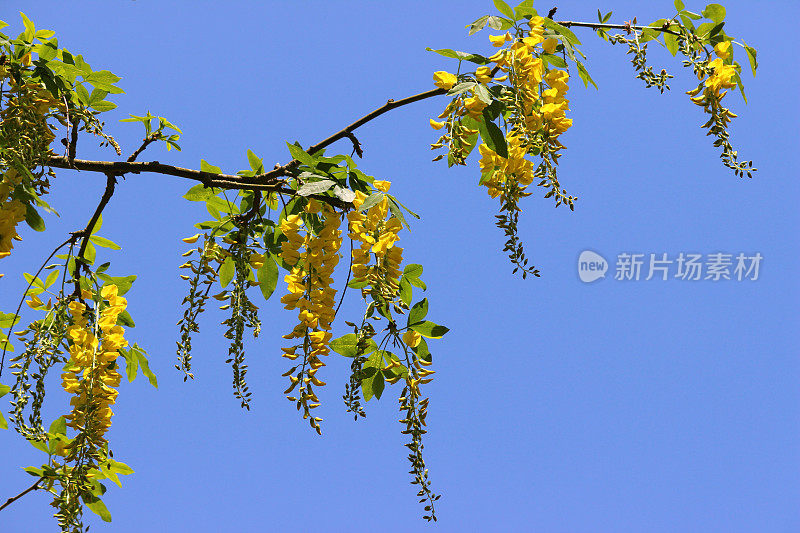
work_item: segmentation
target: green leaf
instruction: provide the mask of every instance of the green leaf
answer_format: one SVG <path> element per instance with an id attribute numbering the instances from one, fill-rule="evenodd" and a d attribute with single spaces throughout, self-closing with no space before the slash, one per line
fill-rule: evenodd
<path id="1" fill-rule="evenodd" d="M 351 203 L 355 198 L 355 193 L 351 190 L 345 187 L 342 187 L 338 185 L 334 185 L 333 190 L 334 195 L 344 202 Z"/>
<path id="2" fill-rule="evenodd" d="M 265 300 L 268 300 L 274 292 L 277 285 L 279 272 L 278 271 L 278 267 L 273 257 L 265 254 L 263 265 L 257 270 L 257 278 L 260 284 L 259 287 Z"/>
<path id="3" fill-rule="evenodd" d="M 251 169 L 259 173 L 263 173 L 263 160 L 257 157 L 255 153 L 248 149 L 247 152 L 248 161 L 251 167 Z"/>
<path id="4" fill-rule="evenodd" d="M 486 16 L 481 17 L 475 21 L 471 24 L 466 26 L 469 30 L 468 35 L 471 35 L 479 31 L 485 27 L 489 18 L 489 15 L 484 15 Z"/>
<path id="5" fill-rule="evenodd" d="M 423 336 L 429 338 L 440 338 L 446 334 L 449 330 L 449 328 L 434 323 L 430 321 L 425 321 L 421 323 L 412 325 L 409 328 L 419 333 Z"/>
<path id="6" fill-rule="evenodd" d="M 758 66 L 757 57 L 757 53 L 756 49 L 752 47 L 747 45 L 743 40 L 744 47 L 746 51 L 749 61 L 751 68 L 752 73 L 755 78 L 756 72 Z"/>
<path id="7" fill-rule="evenodd" d="M 485 103 L 485 104 L 489 105 L 493 102 L 492 96 L 487 87 L 483 84 L 476 84 L 475 89 L 475 93 L 478 99 Z"/>
<path id="8" fill-rule="evenodd" d="M 332 350 L 341 355 L 347 357 L 355 357 L 357 354 L 356 342 L 357 344 L 357 335 L 353 333 L 347 334 L 331 341 L 329 345 Z"/>
<path id="9" fill-rule="evenodd" d="M 238 207 L 232 202 L 231 202 L 226 198 L 222 198 L 218 196 L 210 196 L 206 201 L 207 208 L 211 208 L 222 213 L 232 213 L 237 214 L 240 212 Z"/>
<path id="10" fill-rule="evenodd" d="M 354 357 L 358 355 L 357 338 L 357 334 L 347 334 L 330 342 L 330 348 L 341 355 L 347 357 Z M 367 355 L 376 351 L 378 347 L 375 341 L 371 338 L 366 341 L 366 345 L 363 352 L 359 355 Z"/>
<path id="11" fill-rule="evenodd" d="M 183 198 L 192 201 L 204 201 L 213 196 L 219 191 L 212 187 L 206 187 L 201 183 L 190 188 L 183 196 Z M 213 172 L 207 168 L 203 169 L 202 167 L 206 162 L 201 160 L 201 169 L 206 172 Z M 217 167 L 211 167 L 216 169 Z"/>
<path id="12" fill-rule="evenodd" d="M 108 101 L 103 100 L 95 102 L 89 104 L 91 108 L 99 112 L 104 112 L 112 110 L 118 107 L 115 103 Z"/>
<path id="13" fill-rule="evenodd" d="M 707 5 L 705 9 L 702 12 L 702 16 L 703 16 L 712 20 L 716 23 L 720 23 L 725 19 L 726 13 L 726 8 L 719 4 L 713 3 Z"/>
<path id="14" fill-rule="evenodd" d="M 596 89 L 599 89 L 597 85 L 591 77 L 588 72 L 584 65 L 580 61 L 576 61 L 576 65 L 578 70 L 579 76 L 583 81 L 587 89 L 590 82 Z"/>
<path id="15" fill-rule="evenodd" d="M 85 506 L 96 514 L 101 517 L 103 521 L 108 522 L 112 521 L 110 513 L 104 503 L 98 498 L 88 499 L 85 495 L 83 498 Z"/>
<path id="16" fill-rule="evenodd" d="M 366 377 L 362 379 L 361 383 L 365 401 L 369 401 L 374 396 L 379 399 L 385 387 L 384 378 L 380 369 L 383 365 L 383 356 L 384 352 L 380 351 L 375 351 L 364 364 L 363 369 L 365 372 Z"/>
<path id="17" fill-rule="evenodd" d="M 10 392 L 11 388 L 10 386 L 2 384 L 0 384 L 0 397 L 1 397 L 5 395 L 9 392 Z"/>
<path id="18" fill-rule="evenodd" d="M 673 56 L 675 56 L 678 50 L 678 43 L 677 38 L 675 35 L 668 33 L 663 33 L 664 42 L 666 47 Z"/>
<path id="19" fill-rule="evenodd" d="M 215 174 L 222 174 L 221 168 L 217 166 L 209 164 L 209 163 L 202 159 L 201 160 L 201 166 L 200 171 L 207 172 Z M 202 183 L 200 185 L 193 187 L 190 191 L 198 188 L 206 190 L 214 191 L 214 189 L 205 187 Z M 212 192 L 212 195 L 217 193 L 216 192 Z"/>
<path id="20" fill-rule="evenodd" d="M 514 21 L 503 17 L 493 16 L 489 16 L 486 22 L 486 25 L 493 29 L 501 31 L 506 30 L 510 28 L 514 25 Z"/>
<path id="21" fill-rule="evenodd" d="M 53 270 L 47 277 L 44 284 L 46 289 L 47 288 L 53 285 L 59 277 L 60 273 L 58 270 Z"/>
<path id="22" fill-rule="evenodd" d="M 411 284 L 407 278 L 403 276 L 400 278 L 399 287 L 399 294 L 401 301 L 407 305 L 409 305 L 413 296 L 413 289 Z"/>
<path id="23" fill-rule="evenodd" d="M 485 109 L 482 116 L 483 120 L 478 122 L 479 132 L 483 141 L 491 149 L 500 156 L 504 158 L 508 158 L 508 151 L 505 137 L 501 129 L 490 120 Z"/>
<path id="24" fill-rule="evenodd" d="M 0 429 L 8 429 L 8 423 L 6 419 L 4 417 L 1 411 L 0 413 Z"/>
<path id="25" fill-rule="evenodd" d="M 516 19 L 515 18 L 514 10 L 503 0 L 493 0 L 494 6 L 497 8 L 499 12 L 506 16 L 512 19 Z"/>
<path id="26" fill-rule="evenodd" d="M 149 367 L 149 363 L 147 359 L 144 351 L 135 344 L 134 347 L 138 359 L 139 365 L 142 369 L 142 373 L 147 377 L 150 383 L 153 387 L 158 388 L 157 379 L 155 375 Z"/>
<path id="27" fill-rule="evenodd" d="M 489 63 L 490 63 L 489 59 L 481 55 L 458 51 L 450 49 L 433 49 L 429 47 L 425 47 L 427 51 L 431 51 L 439 54 L 445 57 L 456 59 L 469 61 L 474 63 L 483 65 Z"/>
<path id="28" fill-rule="evenodd" d="M 45 453 L 49 453 L 48 447 L 47 447 L 46 443 L 38 440 L 29 440 L 28 442 L 35 448 Z M 27 468 L 26 471 L 28 471 Z"/>
<path id="29" fill-rule="evenodd" d="M 135 352 L 131 349 L 120 349 L 119 352 L 124 358 L 126 366 L 126 374 L 130 383 L 135 379 L 138 369 L 138 359 Z"/>
<path id="30" fill-rule="evenodd" d="M 117 320 L 118 324 L 128 327 L 133 328 L 136 326 L 131 316 L 127 310 L 126 310 L 119 314 Z"/>
<path id="31" fill-rule="evenodd" d="M 403 275 L 410 278 L 418 278 L 422 275 L 423 271 L 423 266 L 418 264 L 409 264 L 404 268 Z"/>
<path id="32" fill-rule="evenodd" d="M 137 279 L 137 275 L 122 276 L 114 277 L 104 274 L 99 274 L 98 277 L 99 278 L 106 282 L 106 284 L 115 284 L 118 288 L 118 295 L 122 296 L 128 292 L 132 286 L 133 282 Z"/>
<path id="33" fill-rule="evenodd" d="M 326 179 L 324 180 L 307 183 L 302 186 L 297 190 L 297 194 L 301 196 L 306 197 L 313 194 L 319 194 L 324 192 L 330 189 L 334 184 L 335 186 L 335 181 Z"/>
<path id="34" fill-rule="evenodd" d="M 24 37 L 23 37 L 26 42 L 32 42 L 36 32 L 34 24 L 23 12 L 20 12 L 21 18 L 23 19 L 23 23 L 25 27 Z"/>
<path id="35" fill-rule="evenodd" d="M 367 210 L 373 206 L 377 204 L 382 200 L 384 196 L 384 192 L 377 191 L 367 197 L 358 209 L 359 212 L 363 212 Z"/>
<path id="36" fill-rule="evenodd" d="M 544 18 L 544 26 L 563 36 L 569 43 L 574 45 L 578 45 L 582 44 L 572 31 L 565 27 L 547 18 Z"/>
<path id="37" fill-rule="evenodd" d="M 540 57 L 546 63 L 552 65 L 557 68 L 566 68 L 567 65 L 564 59 L 560 56 L 555 55 L 551 54 L 542 53 Z"/>
<path id="38" fill-rule="evenodd" d="M 235 274 L 235 262 L 232 256 L 227 256 L 219 269 L 219 279 L 221 287 L 225 288 L 230 282 L 233 278 Z"/>
<path id="39" fill-rule="evenodd" d="M 674 0 L 674 4 L 675 8 L 678 12 L 682 11 L 685 7 L 684 3 L 680 0 Z"/>
<path id="40" fill-rule="evenodd" d="M 747 99 L 742 81 L 739 73 L 737 72 L 736 72 L 733 77 L 734 82 L 736 82 L 740 90 L 740 92 L 745 103 L 746 105 L 747 103 Z"/>
<path id="41" fill-rule="evenodd" d="M 38 232 L 46 231 L 45 224 L 43 220 L 34 207 L 30 204 L 25 204 L 26 208 L 26 212 L 25 217 L 26 223 L 33 229 Z"/>
<path id="42" fill-rule="evenodd" d="M 24 471 L 29 474 L 35 477 L 42 477 L 43 471 L 41 468 L 31 467 L 24 467 L 23 470 Z"/>
<path id="43" fill-rule="evenodd" d="M 66 435 L 67 428 L 66 424 L 66 420 L 64 416 L 60 416 L 62 417 L 57 418 L 51 423 L 47 432 L 53 435 Z"/>
<path id="44" fill-rule="evenodd" d="M 414 305 L 410 310 L 408 316 L 407 322 L 408 326 L 420 323 L 424 320 L 427 315 L 428 311 L 428 302 L 426 297 L 424 299 L 414 304 Z"/>
<path id="45" fill-rule="evenodd" d="M 96 245 L 101 247 L 108 248 L 115 250 L 120 250 L 121 248 L 119 245 L 110 240 L 100 236 L 96 235 L 92 235 L 89 240 Z"/>
<path id="46" fill-rule="evenodd" d="M 0 328 L 10 328 L 20 320 L 20 316 L 10 313 L 6 313 L 0 312 Z M 0 384 L 0 398 L 3 394 L 3 387 L 7 386 Z"/>
<path id="47" fill-rule="evenodd" d="M 291 144 L 287 143 L 292 158 L 297 160 L 306 165 L 310 167 L 314 167 L 316 163 L 315 158 L 306 152 L 300 147 L 299 143 Z"/>
<path id="48" fill-rule="evenodd" d="M 422 337 L 419 344 L 413 350 L 417 357 L 423 360 L 430 362 L 432 361 L 432 357 L 429 350 L 426 340 Z"/>
<path id="49" fill-rule="evenodd" d="M 90 234 L 94 234 L 96 233 L 102 228 L 103 220 L 102 214 L 100 214 L 97 221 L 92 229 L 91 228 Z"/>
<path id="50" fill-rule="evenodd" d="M 27 273 L 23 273 L 23 275 L 25 279 L 30 285 L 44 289 L 45 288 L 44 283 L 41 279 L 32 275 Z"/>

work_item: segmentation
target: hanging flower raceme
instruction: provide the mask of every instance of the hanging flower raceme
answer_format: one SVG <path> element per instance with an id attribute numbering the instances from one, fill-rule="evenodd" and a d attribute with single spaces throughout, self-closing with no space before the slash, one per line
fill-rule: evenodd
<path id="1" fill-rule="evenodd" d="M 402 228 L 402 223 L 396 217 L 390 217 L 387 221 L 388 207 L 388 199 L 385 195 L 381 200 L 363 213 L 357 210 L 367 197 L 363 192 L 357 192 L 353 203 L 356 209 L 347 214 L 350 230 L 350 239 L 361 244 L 352 253 L 352 271 L 354 282 L 366 284 L 361 293 L 370 293 L 375 297 L 385 303 L 393 303 L 397 298 L 403 249 L 395 244 L 399 239 L 398 233 Z M 388 192 L 391 183 L 387 181 L 375 181 L 373 185 L 382 192 Z"/>
<path id="2" fill-rule="evenodd" d="M 9 256 L 13 247 L 13 240 L 21 240 L 16 230 L 17 224 L 25 220 L 26 207 L 22 203 L 16 200 L 8 200 L 0 202 L 0 259 Z"/>
<path id="3" fill-rule="evenodd" d="M 305 207 L 306 217 L 320 217 L 323 226 L 316 233 L 306 230 L 304 236 L 300 232 L 305 225 L 302 215 L 290 215 L 280 223 L 280 229 L 287 238 L 282 244 L 281 257 L 286 264 L 294 268 L 284 277 L 289 292 L 280 299 L 287 310 L 298 309 L 298 323 L 290 334 L 284 335 L 284 339 L 303 339 L 301 343 L 283 349 L 283 357 L 294 360 L 302 356 L 302 362 L 294 366 L 284 375 L 290 378 L 291 384 L 284 394 L 289 394 L 300 384 L 297 396 L 286 396 L 297 403 L 297 409 L 304 408 L 304 418 L 309 419 L 312 427 L 321 434 L 320 418 L 311 416 L 310 410 L 319 406 L 319 401 L 312 387 L 326 385 L 314 374 L 326 364 L 320 358 L 330 354 L 331 326 L 335 316 L 335 294 L 332 276 L 340 257 L 338 253 L 342 240 L 340 229 L 341 216 L 326 204 L 311 199 Z"/>
<path id="4" fill-rule="evenodd" d="M 701 70 L 697 75 L 702 83 L 695 89 L 687 92 L 694 103 L 705 108 L 708 113 L 710 107 L 719 107 L 722 99 L 727 93 L 727 89 L 734 88 L 738 84 L 734 80 L 736 73 L 736 68 L 733 63 L 725 64 L 730 57 L 730 42 L 726 41 L 717 44 L 714 48 L 717 58 L 708 63 L 710 74 L 707 79 Z M 736 115 L 729 113 L 728 120 Z"/>
<path id="5" fill-rule="evenodd" d="M 113 413 L 110 406 L 115 403 L 121 378 L 116 361 L 119 354 L 118 350 L 127 346 L 128 342 L 124 337 L 124 329 L 117 324 L 118 316 L 126 310 L 127 300 L 118 295 L 118 286 L 110 284 L 103 287 L 100 293 L 100 301 L 95 301 L 94 309 L 89 309 L 83 302 L 73 301 L 68 306 L 73 322 L 67 331 L 70 358 L 65 365 L 62 376 L 62 386 L 66 392 L 73 395 L 70 401 L 73 410 L 66 416 L 67 426 L 84 434 L 90 442 L 105 443 L 104 435 L 110 426 Z M 95 295 L 85 290 L 82 297 L 90 299 Z"/>

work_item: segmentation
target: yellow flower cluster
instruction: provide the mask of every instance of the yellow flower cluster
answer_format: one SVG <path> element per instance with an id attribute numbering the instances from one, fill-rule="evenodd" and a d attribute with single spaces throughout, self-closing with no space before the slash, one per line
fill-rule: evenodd
<path id="1" fill-rule="evenodd" d="M 507 136 L 509 159 L 505 160 L 484 144 L 478 146 L 482 157 L 480 164 L 482 172 L 491 171 L 491 177 L 483 180 L 491 197 L 500 196 L 506 176 L 513 176 L 523 188 L 533 181 L 533 168 L 531 163 L 525 160 L 525 154 L 549 152 L 556 163 L 563 146 L 557 138 L 571 127 L 573 121 L 565 116 L 570 101 L 565 98 L 568 88 L 568 72 L 560 69 L 546 70 L 541 53 L 554 54 L 559 41 L 553 37 L 545 38 L 544 18 L 536 16 L 529 21 L 530 30 L 525 37 L 516 39 L 508 32 L 503 35 L 488 37 L 492 45 L 502 49 L 488 58 L 495 66 L 483 66 L 476 69 L 475 78 L 480 82 L 485 83 L 491 80 L 491 72 L 496 69 L 506 72 L 512 86 L 514 98 L 506 103 L 512 110 L 512 130 Z M 457 117 L 468 115 L 478 119 L 486 104 L 474 96 L 451 102 L 438 118 Z M 438 71 L 434 76 L 434 83 L 440 88 L 450 88 L 457 81 L 454 75 Z M 443 128 L 446 123 L 430 120 L 431 126 L 435 129 Z M 442 147 L 442 139 L 431 148 Z M 494 81 L 502 81 L 505 76 Z"/>
<path id="2" fill-rule="evenodd" d="M 507 137 L 508 155 L 507 159 L 497 154 L 485 144 L 479 145 L 479 151 L 482 157 L 479 163 L 480 169 L 482 174 L 489 172 L 489 177 L 483 179 L 482 183 L 487 187 L 489 195 L 494 198 L 502 194 L 503 184 L 507 179 L 514 179 L 523 189 L 532 183 L 534 170 L 532 162 L 524 157 L 528 151 L 521 143 L 520 136 L 511 134 Z"/>
<path id="3" fill-rule="evenodd" d="M 13 240 L 21 240 L 16 230 L 17 224 L 25 219 L 25 206 L 20 202 L 16 200 L 9 200 L 0 202 L 0 259 L 9 256 L 13 247 Z"/>
<path id="4" fill-rule="evenodd" d="M 293 266 L 292 271 L 284 277 L 289 292 L 280 299 L 287 310 L 299 309 L 299 322 L 292 332 L 283 337 L 287 339 L 309 337 L 310 347 L 308 362 L 312 366 L 312 382 L 316 380 L 313 373 L 325 364 L 318 357 L 329 354 L 330 330 L 335 314 L 334 310 L 336 290 L 331 286 L 333 282 L 332 276 L 340 257 L 338 253 L 343 239 L 340 230 L 341 216 L 330 207 L 315 200 L 310 200 L 305 208 L 306 214 L 321 214 L 323 220 L 322 229 L 315 235 L 307 231 L 305 236 L 300 234 L 300 228 L 303 223 L 301 215 L 291 215 L 281 222 L 280 229 L 289 240 L 282 243 L 281 257 L 286 264 Z M 296 359 L 300 355 L 295 353 L 299 345 L 289 348 L 283 348 L 285 358 Z M 318 386 L 323 382 L 315 382 Z"/>
<path id="5" fill-rule="evenodd" d="M 70 343 L 69 348 L 70 360 L 66 363 L 62 377 L 62 386 L 67 393 L 75 395 L 69 400 L 73 408 L 71 413 L 66 416 L 68 426 L 76 430 L 81 430 L 95 439 L 104 440 L 103 436 L 110 426 L 113 413 L 109 405 L 114 404 L 118 393 L 117 389 L 121 379 L 116 362 L 119 349 L 128 345 L 128 341 L 124 338 L 124 328 L 116 324 L 119 315 L 126 309 L 127 303 L 126 299 L 118 295 L 118 286 L 111 284 L 102 287 L 100 297 L 109 303 L 102 307 L 95 325 L 90 327 L 86 304 L 76 301 L 71 302 L 68 307 L 74 323 L 68 328 L 67 333 Z M 93 296 L 90 292 L 84 290 L 84 297 L 88 299 Z"/>
<path id="6" fill-rule="evenodd" d="M 712 74 L 706 79 L 704 84 L 693 90 L 687 92 L 693 102 L 699 106 L 705 107 L 707 112 L 710 106 L 718 105 L 727 92 L 727 89 L 734 88 L 737 84 L 734 80 L 736 73 L 736 67 L 732 64 L 725 64 L 725 62 L 730 56 L 730 47 L 731 43 L 728 41 L 724 41 L 717 44 L 714 48 L 715 54 L 718 56 L 707 65 L 712 69 Z M 728 112 L 727 120 L 737 115 Z M 702 82 L 705 75 L 701 73 L 698 76 Z"/>
<path id="7" fill-rule="evenodd" d="M 361 243 L 359 247 L 352 250 L 352 273 L 356 282 L 366 282 L 381 293 L 384 298 L 393 299 L 399 289 L 400 267 L 403 249 L 395 244 L 399 239 L 398 233 L 402 228 L 402 223 L 395 216 L 386 220 L 388 212 L 388 198 L 384 196 L 382 200 L 371 207 L 364 213 L 352 211 L 347 215 L 351 239 Z M 389 181 L 375 181 L 373 185 L 382 192 L 388 192 L 390 185 Z M 356 208 L 360 207 L 366 198 L 365 194 L 358 191 L 353 203 Z M 370 265 L 374 255 L 375 263 Z"/>

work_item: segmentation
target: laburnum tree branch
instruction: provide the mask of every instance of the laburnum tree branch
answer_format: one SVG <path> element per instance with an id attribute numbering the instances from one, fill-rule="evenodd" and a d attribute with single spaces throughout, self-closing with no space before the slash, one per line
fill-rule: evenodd
<path id="1" fill-rule="evenodd" d="M 32 491 L 40 489 L 40 485 L 44 480 L 44 478 L 39 478 L 35 483 L 17 495 L 9 498 L 0 506 L 0 511 L 15 501 L 19 499 L 27 494 Z"/>
<path id="2" fill-rule="evenodd" d="M 45 162 L 46 166 L 104 173 L 108 175 L 119 176 L 129 173 L 137 173 L 148 172 L 185 178 L 201 182 L 206 186 L 228 189 L 237 189 L 256 190 L 294 195 L 295 191 L 287 186 L 287 181 L 281 177 L 288 175 L 301 161 L 294 159 L 268 172 L 251 177 L 209 172 L 184 168 L 155 161 L 147 162 L 139 162 L 133 161 L 149 143 L 146 139 L 142 146 L 138 149 L 125 161 L 100 161 L 76 159 L 53 155 Z M 309 148 L 306 152 L 313 154 L 341 139 L 346 138 L 351 140 L 357 153 L 361 152 L 360 144 L 355 138 L 353 131 L 368 122 L 393 109 L 435 96 L 446 94 L 445 89 L 434 89 L 398 100 L 389 99 L 384 105 L 365 115 L 339 131 Z M 336 198 L 313 195 L 313 197 L 340 208 L 347 208 L 351 205 Z"/>

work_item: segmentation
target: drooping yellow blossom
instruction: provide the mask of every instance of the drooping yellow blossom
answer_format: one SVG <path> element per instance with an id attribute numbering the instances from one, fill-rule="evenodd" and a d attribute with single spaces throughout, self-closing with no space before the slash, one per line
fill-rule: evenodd
<path id="1" fill-rule="evenodd" d="M 21 240 L 16 230 L 17 224 L 25 219 L 25 205 L 16 200 L 0 202 L 0 258 L 8 256 L 13 246 L 13 240 Z"/>
<path id="2" fill-rule="evenodd" d="M 723 60 L 727 60 L 730 55 L 730 51 L 731 43 L 730 41 L 722 41 L 715 46 L 714 50 L 717 56 Z"/>
<path id="3" fill-rule="evenodd" d="M 547 39 L 542 43 L 542 47 L 545 53 L 549 54 L 553 54 L 558 43 L 558 39 L 552 37 Z"/>
<path id="4" fill-rule="evenodd" d="M 433 76 L 434 81 L 434 85 L 442 89 L 449 90 L 454 86 L 457 81 L 456 75 L 443 71 L 436 71 Z"/>
<path id="5" fill-rule="evenodd" d="M 400 266 L 402 262 L 402 249 L 395 244 L 399 240 L 398 233 L 402 228 L 402 223 L 395 217 L 386 218 L 388 213 L 388 197 L 384 198 L 364 213 L 352 211 L 347 214 L 350 230 L 350 238 L 362 244 L 352 251 L 352 272 L 354 281 L 366 282 L 386 298 L 391 299 L 395 296 L 399 288 Z"/>
<path id="6" fill-rule="evenodd" d="M 378 190 L 382 192 L 388 192 L 389 189 L 391 184 L 389 181 L 383 180 L 375 180 L 373 183 L 373 187 Z"/>
<path id="7" fill-rule="evenodd" d="M 84 432 L 95 440 L 104 441 L 104 435 L 110 426 L 113 413 L 109 406 L 115 403 L 121 378 L 116 361 L 120 350 L 129 344 L 124 337 L 124 328 L 116 324 L 119 316 L 127 307 L 126 299 L 118 295 L 118 286 L 110 284 L 102 288 L 99 302 L 95 302 L 95 307 L 100 309 L 99 315 L 96 310 L 92 314 L 97 318 L 93 326 L 89 320 L 87 305 L 77 301 L 70 302 L 68 309 L 72 317 L 72 324 L 67 330 L 69 359 L 62 374 L 62 386 L 66 392 L 73 395 L 70 401 L 73 410 L 65 416 L 69 428 Z M 82 296 L 94 296 L 90 293 Z"/>
<path id="8" fill-rule="evenodd" d="M 410 347 L 413 348 L 417 347 L 420 343 L 421 339 L 421 335 L 415 331 L 409 330 L 403 335 L 403 342 Z"/>

